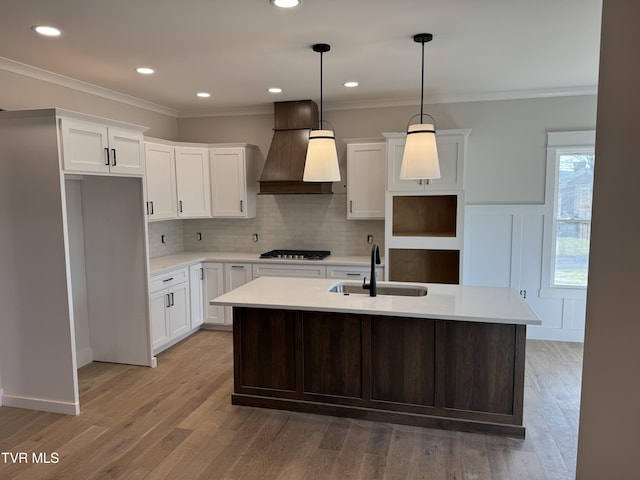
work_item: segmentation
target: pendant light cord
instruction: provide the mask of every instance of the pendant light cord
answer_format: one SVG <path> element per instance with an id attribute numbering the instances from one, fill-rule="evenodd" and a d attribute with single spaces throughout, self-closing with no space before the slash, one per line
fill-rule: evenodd
<path id="1" fill-rule="evenodd" d="M 421 87 L 421 105 L 420 118 L 420 122 L 423 123 L 423 115 L 424 95 L 424 56 L 425 58 L 424 51 L 425 43 L 426 42 L 422 41 L 422 66 Z"/>
<path id="2" fill-rule="evenodd" d="M 321 59 L 320 64 L 320 124 L 319 126 L 321 130 L 322 128 L 323 114 L 323 52 L 320 52 Z"/>

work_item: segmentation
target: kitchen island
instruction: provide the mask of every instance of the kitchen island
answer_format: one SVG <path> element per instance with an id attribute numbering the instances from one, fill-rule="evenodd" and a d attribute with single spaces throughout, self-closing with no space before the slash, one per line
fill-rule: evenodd
<path id="1" fill-rule="evenodd" d="M 540 324 L 539 318 L 513 289 L 434 284 L 419 284 L 429 290 L 426 296 L 342 294 L 330 292 L 336 280 L 269 277 L 258 279 L 212 300 L 212 304 L 232 305 L 234 309 L 233 330 L 234 352 L 234 404 L 308 412 L 438 428 L 501 434 L 523 437 L 526 432 L 522 423 L 524 382 L 526 326 Z M 393 286 L 395 282 L 378 282 L 379 286 Z"/>

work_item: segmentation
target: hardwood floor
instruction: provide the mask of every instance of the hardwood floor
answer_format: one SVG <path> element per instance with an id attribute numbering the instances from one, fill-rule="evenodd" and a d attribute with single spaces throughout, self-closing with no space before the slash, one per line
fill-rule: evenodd
<path id="1" fill-rule="evenodd" d="M 318 479 L 510 479 L 561 480 L 574 478 L 576 455 L 583 345 L 557 342 L 527 341 L 525 412 L 526 440 L 495 436 L 454 432 L 230 405 L 233 384 L 232 363 L 232 340 L 230 332 L 202 331 L 158 356 L 157 369 L 94 362 L 79 371 L 81 414 L 75 417 L 4 407 L 0 408 L 0 479 L 62 479 L 66 480 L 115 479 L 280 479 L 303 480 Z M 34 464 L 32 454 L 47 454 L 47 459 L 58 463 Z M 27 453 L 28 463 L 13 463 L 9 454 Z"/>

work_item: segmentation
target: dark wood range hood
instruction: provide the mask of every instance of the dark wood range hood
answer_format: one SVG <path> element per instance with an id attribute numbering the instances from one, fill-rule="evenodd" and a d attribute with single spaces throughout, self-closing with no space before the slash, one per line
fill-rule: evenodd
<path id="1" fill-rule="evenodd" d="M 300 101 L 274 102 L 274 135 L 259 182 L 260 182 L 260 194 L 317 194 L 332 193 L 332 182 L 302 182 L 310 129 L 318 126 L 318 108 L 316 103 L 310 100 L 302 100 Z"/>

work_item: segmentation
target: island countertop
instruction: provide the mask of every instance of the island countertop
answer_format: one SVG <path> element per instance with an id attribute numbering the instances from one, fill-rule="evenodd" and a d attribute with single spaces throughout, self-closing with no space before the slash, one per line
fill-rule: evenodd
<path id="1" fill-rule="evenodd" d="M 426 296 L 419 297 L 380 295 L 373 297 L 361 294 L 346 295 L 329 291 L 331 287 L 337 283 L 354 283 L 325 279 L 261 277 L 210 301 L 211 304 L 229 305 L 241 307 L 331 312 L 464 321 L 524 325 L 540 325 L 541 321 L 537 315 L 514 289 L 503 287 L 487 287 L 438 284 L 411 284 L 425 286 L 429 290 Z M 378 286 L 400 283 L 379 281 Z"/>

